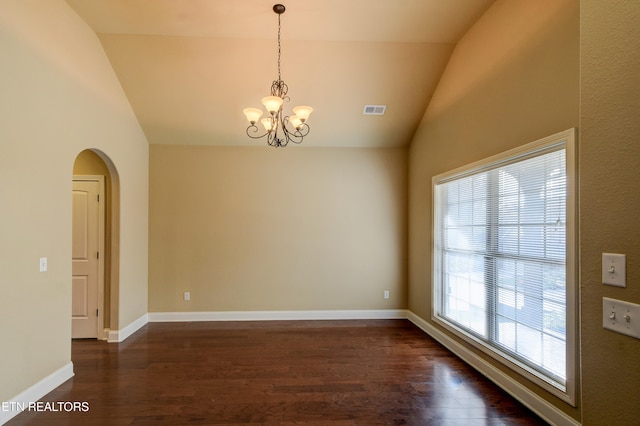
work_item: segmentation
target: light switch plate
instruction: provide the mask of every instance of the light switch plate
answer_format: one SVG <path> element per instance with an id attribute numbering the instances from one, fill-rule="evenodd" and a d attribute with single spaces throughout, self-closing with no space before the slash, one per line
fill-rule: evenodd
<path id="1" fill-rule="evenodd" d="M 640 339 L 640 305 L 624 301 L 603 297 L 603 327 L 613 331 Z"/>
<path id="2" fill-rule="evenodd" d="M 626 255 L 622 254 L 602 253 L 602 280 L 603 284 L 611 285 L 621 287 L 626 287 Z"/>
<path id="3" fill-rule="evenodd" d="M 42 272 L 46 272 L 48 268 L 48 262 L 46 257 L 39 259 L 39 271 Z"/>

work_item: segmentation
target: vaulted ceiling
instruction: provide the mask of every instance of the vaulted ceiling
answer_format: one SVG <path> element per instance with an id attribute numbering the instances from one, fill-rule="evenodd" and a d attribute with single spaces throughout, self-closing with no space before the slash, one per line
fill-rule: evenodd
<path id="1" fill-rule="evenodd" d="M 309 121 L 311 131 L 301 146 L 332 147 L 404 147 L 410 142 L 457 41 L 486 10 L 494 0 L 288 0 L 282 17 L 282 79 L 288 84 L 290 100 L 285 106 L 285 112 L 297 105 L 310 105 L 315 109 Z M 96 32 L 147 137 L 150 144 L 232 145 L 236 146 L 265 144 L 264 140 L 252 140 L 244 134 L 248 124 L 242 112 L 245 107 L 261 107 L 261 98 L 268 95 L 273 80 L 277 79 L 277 16 L 272 9 L 275 0 L 66 0 L 70 5 Z M 364 105 L 387 105 L 385 116 L 363 115 Z"/>

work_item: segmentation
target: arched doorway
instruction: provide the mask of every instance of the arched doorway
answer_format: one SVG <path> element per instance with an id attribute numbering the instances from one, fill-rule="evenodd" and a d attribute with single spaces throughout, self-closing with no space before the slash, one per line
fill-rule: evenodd
<path id="1" fill-rule="evenodd" d="M 103 236 L 97 256 L 99 260 L 99 272 L 102 283 L 95 289 L 99 292 L 96 303 L 97 311 L 89 312 L 97 322 L 95 337 L 104 340 L 108 340 L 110 330 L 118 330 L 118 303 L 119 249 L 119 181 L 117 171 L 113 163 L 108 156 L 99 150 L 88 149 L 79 153 L 75 160 L 73 169 L 74 187 L 77 181 L 86 182 L 97 181 L 101 176 L 104 183 L 101 204 L 104 213 L 100 231 Z M 77 296 L 75 293 L 72 303 L 76 303 Z M 78 335 L 77 337 L 94 337 Z M 76 311 L 76 305 L 72 308 Z"/>

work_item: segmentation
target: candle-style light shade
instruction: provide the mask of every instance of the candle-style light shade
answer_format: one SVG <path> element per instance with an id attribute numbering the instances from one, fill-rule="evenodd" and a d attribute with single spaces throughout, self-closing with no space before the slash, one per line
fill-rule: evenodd
<path id="1" fill-rule="evenodd" d="M 302 124 L 302 122 L 298 117 L 294 115 L 289 117 L 289 122 L 295 127 L 293 128 L 299 129 Z"/>
<path id="2" fill-rule="evenodd" d="M 298 106 L 292 109 L 292 110 L 301 121 L 303 123 L 308 119 L 310 115 L 313 111 L 313 108 L 309 106 Z"/>
<path id="3" fill-rule="evenodd" d="M 269 113 L 274 114 L 279 111 L 283 103 L 283 99 L 277 96 L 267 96 L 262 99 L 262 102 L 265 107 Z"/>
<path id="4" fill-rule="evenodd" d="M 261 122 L 267 132 L 271 132 L 272 131 L 274 127 L 274 123 L 272 119 L 270 117 L 266 117 L 261 120 Z"/>
<path id="5" fill-rule="evenodd" d="M 245 108 L 243 111 L 247 119 L 252 125 L 256 123 L 260 118 L 262 116 L 263 112 L 262 110 L 255 108 Z"/>

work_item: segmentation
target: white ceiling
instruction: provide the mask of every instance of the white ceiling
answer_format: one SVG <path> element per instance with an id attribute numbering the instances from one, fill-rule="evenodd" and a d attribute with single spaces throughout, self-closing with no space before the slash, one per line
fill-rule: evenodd
<path id="1" fill-rule="evenodd" d="M 379 147 L 406 146 L 412 138 L 456 42 L 490 5 L 494 0 L 290 0 L 282 3 L 288 8 L 282 16 L 282 79 L 288 84 L 290 100 L 284 111 L 300 104 L 311 105 L 315 110 L 309 121 L 311 131 L 302 146 Z M 277 78 L 277 16 L 272 10 L 273 0 L 66 0 L 96 32 L 151 144 L 260 145 L 266 142 L 249 139 L 244 132 L 248 124 L 241 111 L 246 107 L 262 107 L 259 100 L 269 94 L 271 82 Z M 384 116 L 363 116 L 364 104 L 385 104 L 388 110 Z"/>

